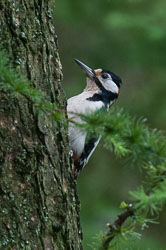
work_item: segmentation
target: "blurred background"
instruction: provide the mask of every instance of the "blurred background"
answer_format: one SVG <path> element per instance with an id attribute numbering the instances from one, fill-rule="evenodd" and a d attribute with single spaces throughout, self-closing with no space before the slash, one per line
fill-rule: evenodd
<path id="1" fill-rule="evenodd" d="M 64 1 L 56 1 L 55 16 L 55 22 L 56 32 L 58 36 L 60 54 L 64 76 L 63 85 L 67 98 L 68 98 L 81 92 L 85 86 L 85 78 L 83 73 L 73 60 L 76 57 L 92 68 L 103 68 L 108 69 L 119 75 L 123 82 L 120 97 L 115 106 L 124 107 L 131 115 L 145 117 L 148 119 L 149 126 L 165 130 L 166 118 L 166 90 L 166 13 L 166 0 L 153 0 L 149 1 L 137 0 L 99 0 L 91 1 L 87 0 L 81 1 L 76 0 Z M 122 211 L 119 208 L 121 201 L 128 201 L 128 192 L 137 188 L 141 182 L 141 174 L 139 169 L 128 167 L 126 161 L 117 159 L 108 151 L 104 147 L 104 142 L 102 141 L 78 179 L 78 190 L 81 203 L 81 221 L 84 235 L 83 244 L 85 250 L 93 249 L 93 243 L 101 232 L 107 232 L 106 223 L 115 221 L 116 215 Z M 166 249 L 166 213 L 164 210 L 157 219 L 159 224 L 150 225 L 150 227 L 142 232 L 142 238 L 133 242 L 127 242 L 125 246 L 116 249 L 126 249 L 155 250 Z"/>

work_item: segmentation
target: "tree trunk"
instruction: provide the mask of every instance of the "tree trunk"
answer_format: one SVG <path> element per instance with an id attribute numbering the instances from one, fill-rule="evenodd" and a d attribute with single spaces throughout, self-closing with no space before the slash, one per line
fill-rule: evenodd
<path id="1" fill-rule="evenodd" d="M 38 116 L 31 102 L 24 97 L 15 97 L 9 93 L 5 93 L 1 91 L 0 94 L 0 249 L 45 249 L 49 250 L 56 249 L 81 249 L 81 234 L 79 216 L 79 203 L 76 192 L 76 187 L 72 173 L 68 146 L 67 129 L 61 121 L 56 128 L 48 115 Z M 11 62 L 14 67 L 19 69 L 32 83 L 36 87 L 46 93 L 50 101 L 57 104 L 60 109 L 65 110 L 66 103 L 60 82 L 62 77 L 61 68 L 57 47 L 57 41 L 52 20 L 53 0 L 1 0 L 0 5 L 0 41 L 1 47 L 6 49 Z"/>

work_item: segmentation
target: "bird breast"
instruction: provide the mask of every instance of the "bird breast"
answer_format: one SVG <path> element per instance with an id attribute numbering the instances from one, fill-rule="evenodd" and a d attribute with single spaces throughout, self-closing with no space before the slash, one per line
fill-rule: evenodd
<path id="1" fill-rule="evenodd" d="M 77 156 L 78 157 L 81 155 L 84 149 L 87 133 L 73 123 L 74 122 L 83 123 L 85 122 L 80 118 L 80 114 L 82 114 L 87 115 L 96 111 L 102 108 L 104 105 L 102 101 L 93 102 L 88 100 L 87 99 L 93 96 L 94 93 L 88 92 L 82 92 L 82 93 L 69 99 L 68 98 L 67 108 L 68 118 L 72 120 L 73 122 L 69 122 L 69 141 L 70 147 Z"/>

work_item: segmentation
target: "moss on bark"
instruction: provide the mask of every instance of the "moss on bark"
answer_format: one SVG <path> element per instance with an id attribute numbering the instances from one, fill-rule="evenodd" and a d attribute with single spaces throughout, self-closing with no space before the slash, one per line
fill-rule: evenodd
<path id="1" fill-rule="evenodd" d="M 47 114 L 38 115 L 30 102 L 23 97 L 15 97 L 8 93 L 0 92 L 0 226 L 0 249 L 81 249 L 81 232 L 79 218 L 79 203 L 76 191 L 76 187 L 72 173 L 68 146 L 67 127 L 60 121 L 56 127 Z M 57 39 L 52 19 L 53 0 L 42 0 L 38 1 L 32 0 L 2 0 L 0 3 L 0 43 L 7 51 L 9 55 L 11 63 L 23 73 L 39 89 L 45 92 L 50 101 L 56 103 L 60 109 L 65 109 L 66 102 L 60 82 L 62 78 L 62 70 L 57 47 Z"/>

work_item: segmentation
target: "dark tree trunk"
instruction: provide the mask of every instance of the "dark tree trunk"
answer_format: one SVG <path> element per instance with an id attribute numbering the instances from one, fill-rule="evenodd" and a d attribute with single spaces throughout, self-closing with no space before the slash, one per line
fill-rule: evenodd
<path id="1" fill-rule="evenodd" d="M 9 93 L 5 93 L 1 91 L 0 94 L 0 249 L 45 249 L 49 250 L 56 249 L 81 249 L 81 238 L 79 218 L 79 204 L 76 192 L 76 188 L 72 173 L 70 161 L 67 134 L 67 129 L 60 121 L 57 127 L 54 126 L 49 115 L 38 116 L 31 102 L 24 97 L 15 97 Z M 50 101 L 56 103 L 60 109 L 64 110 L 66 104 L 60 81 L 62 77 L 61 68 L 57 47 L 57 41 L 52 20 L 52 11 L 54 8 L 54 0 L 0 0 L 0 41 L 1 47 L 6 49 L 11 62 L 14 67 L 19 69 L 36 87 L 46 93 Z"/>

